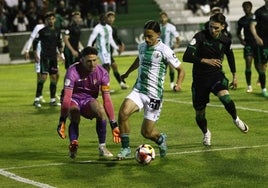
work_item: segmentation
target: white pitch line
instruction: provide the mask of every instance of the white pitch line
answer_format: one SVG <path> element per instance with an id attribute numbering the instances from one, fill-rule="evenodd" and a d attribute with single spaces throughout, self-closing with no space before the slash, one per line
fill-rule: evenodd
<path id="1" fill-rule="evenodd" d="M 238 106 L 236 106 L 236 110 L 237 109 L 248 111 L 259 112 L 265 113 L 268 113 L 268 110 L 257 109 L 244 107 Z M 176 103 L 183 104 L 187 104 L 192 105 L 192 102 L 181 101 L 172 99 L 164 99 L 164 101 Z M 215 107 L 220 108 L 225 108 L 223 107 L 225 106 L 221 105 L 207 104 L 207 106 Z"/>
<path id="2" fill-rule="evenodd" d="M 50 185 L 38 182 L 25 178 L 15 175 L 17 174 L 11 173 L 10 172 L 0 169 L 0 175 L 2 175 L 8 178 L 18 181 L 23 183 L 32 185 L 37 187 L 46 188 L 56 188 L 52 186 L 50 186 Z"/>
<path id="3" fill-rule="evenodd" d="M 27 184 L 29 184 L 37 187 L 46 188 L 57 188 L 50 185 L 38 182 L 25 178 L 16 175 L 16 174 L 8 172 L 7 170 L 16 169 L 34 168 L 39 167 L 55 166 L 66 165 L 70 163 L 50 163 L 48 164 L 34 165 L 18 167 L 11 167 L 3 169 L 0 169 L 0 175 L 4 176 L 11 179 Z M 186 154 L 203 153 L 207 152 L 224 151 L 242 149 L 250 149 L 259 148 L 268 147 L 268 143 L 264 145 L 246 146 L 241 146 L 226 148 L 214 148 L 216 149 L 209 148 L 205 150 L 201 150 L 185 151 L 180 152 L 168 153 L 168 155 L 182 155 Z M 94 160 L 91 160 L 87 161 L 77 161 L 77 163 L 102 163 L 121 162 L 116 160 L 110 161 L 104 161 Z"/>
<path id="4" fill-rule="evenodd" d="M 247 146 L 242 146 L 227 148 L 214 148 L 216 149 L 209 148 L 205 150 L 200 150 L 186 151 L 180 152 L 170 153 L 166 153 L 169 155 L 181 155 L 186 154 L 201 153 L 209 152 L 220 151 L 236 150 L 239 149 L 248 149 L 259 148 L 268 147 L 268 143 L 267 145 L 263 145 Z"/>

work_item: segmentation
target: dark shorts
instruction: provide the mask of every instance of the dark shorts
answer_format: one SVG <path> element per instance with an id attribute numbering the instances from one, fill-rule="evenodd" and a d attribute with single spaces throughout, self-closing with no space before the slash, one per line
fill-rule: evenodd
<path id="1" fill-rule="evenodd" d="M 47 58 L 45 57 L 41 57 L 40 62 L 40 73 L 43 74 L 57 74 L 58 72 L 58 63 L 56 58 L 52 59 Z"/>
<path id="2" fill-rule="evenodd" d="M 268 62 L 268 46 L 257 46 L 254 53 L 255 56 L 254 57 L 257 63 L 260 64 L 264 64 Z"/>
<path id="3" fill-rule="evenodd" d="M 243 52 L 244 56 L 244 58 L 251 57 L 254 55 L 254 46 L 249 45 L 245 45 L 244 48 Z"/>
<path id="4" fill-rule="evenodd" d="M 212 93 L 216 96 L 219 91 L 224 90 L 228 90 L 228 87 L 229 81 L 225 76 L 223 73 L 219 73 L 208 77 L 194 80 L 192 84 L 192 97 L 193 107 L 197 110 L 201 110 L 205 108 L 207 103 L 209 103 L 209 99 L 210 93 Z"/>
<path id="5" fill-rule="evenodd" d="M 65 69 L 68 69 L 70 65 L 74 64 L 74 63 L 79 61 L 79 57 L 74 57 L 71 52 L 68 48 L 64 48 L 65 65 Z"/>

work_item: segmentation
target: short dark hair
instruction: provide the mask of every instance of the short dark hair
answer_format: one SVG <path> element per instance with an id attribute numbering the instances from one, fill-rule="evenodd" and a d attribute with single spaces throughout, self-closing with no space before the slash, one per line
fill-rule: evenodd
<path id="1" fill-rule="evenodd" d="M 160 33 L 161 32 L 159 23 L 158 22 L 153 20 L 150 20 L 146 22 L 144 26 L 144 29 L 147 29 L 155 31 L 156 33 Z"/>
<path id="2" fill-rule="evenodd" d="M 210 21 L 212 21 L 217 22 L 222 24 L 226 24 L 226 20 L 224 15 L 221 13 L 217 13 L 215 14 L 210 17 Z"/>
<path id="3" fill-rule="evenodd" d="M 89 47 L 86 47 L 82 50 L 81 55 L 83 57 L 89 55 L 93 55 L 91 54 L 96 55 L 98 54 L 98 50 L 97 52 L 96 48 L 88 46 Z"/>
<path id="4" fill-rule="evenodd" d="M 55 17 L 55 13 L 51 11 L 50 11 L 46 13 L 44 17 L 46 19 L 52 17 L 52 16 Z"/>
<path id="5" fill-rule="evenodd" d="M 244 6 L 249 5 L 251 8 L 253 5 L 251 1 L 245 1 L 242 3 L 242 7 L 246 7 Z"/>

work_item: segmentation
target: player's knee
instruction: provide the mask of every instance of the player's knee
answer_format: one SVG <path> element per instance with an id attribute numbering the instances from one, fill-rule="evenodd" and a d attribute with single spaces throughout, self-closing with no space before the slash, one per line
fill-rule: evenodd
<path id="1" fill-rule="evenodd" d="M 219 98 L 221 102 L 225 105 L 225 104 L 229 104 L 231 102 L 231 98 L 229 94 L 221 96 Z"/>

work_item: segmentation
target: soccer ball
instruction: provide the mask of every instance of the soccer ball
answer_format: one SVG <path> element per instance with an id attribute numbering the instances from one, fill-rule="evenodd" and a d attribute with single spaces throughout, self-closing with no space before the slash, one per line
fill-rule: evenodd
<path id="1" fill-rule="evenodd" d="M 155 159 L 155 151 L 153 147 L 151 145 L 147 144 L 143 144 L 139 146 L 136 149 L 135 154 L 135 158 L 137 162 L 144 165 L 148 164 L 153 160 Z"/>

